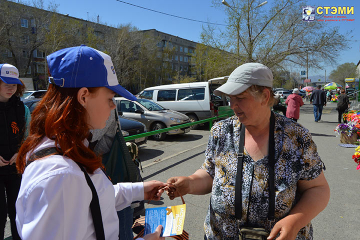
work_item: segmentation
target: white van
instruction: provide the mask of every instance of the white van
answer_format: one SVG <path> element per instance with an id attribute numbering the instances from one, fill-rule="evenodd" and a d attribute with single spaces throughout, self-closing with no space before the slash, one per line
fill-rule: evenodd
<path id="1" fill-rule="evenodd" d="M 192 121 L 196 121 L 212 117 L 217 116 L 217 110 L 219 106 L 227 106 L 228 104 L 225 97 L 221 97 L 213 95 L 213 91 L 224 83 L 225 83 L 229 76 L 225 77 L 213 78 L 206 82 L 198 82 L 178 84 L 173 84 L 150 87 L 145 89 L 138 94 L 138 98 L 144 98 L 152 100 L 165 108 L 173 110 L 186 114 Z M 192 128 L 195 129 L 196 125 Z"/>

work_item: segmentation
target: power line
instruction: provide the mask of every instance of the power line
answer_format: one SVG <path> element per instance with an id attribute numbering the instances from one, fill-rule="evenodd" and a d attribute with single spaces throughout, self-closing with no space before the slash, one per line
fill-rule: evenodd
<path id="1" fill-rule="evenodd" d="M 119 0 L 115 0 L 117 1 L 126 4 L 136 7 L 144 9 L 150 11 L 165 15 L 169 16 L 186 20 L 196 22 L 209 24 L 223 26 L 228 26 L 225 24 L 214 23 L 202 21 L 188 18 L 183 17 L 170 14 L 166 13 L 151 9 L 140 6 L 126 2 Z"/>

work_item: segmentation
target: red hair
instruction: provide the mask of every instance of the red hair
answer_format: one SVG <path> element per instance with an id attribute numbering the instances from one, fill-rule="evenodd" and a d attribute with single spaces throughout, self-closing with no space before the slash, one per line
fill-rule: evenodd
<path id="1" fill-rule="evenodd" d="M 17 169 L 19 173 L 23 173 L 26 165 L 26 154 L 34 149 L 42 140 L 45 136 L 55 141 L 55 145 L 60 147 L 59 151 L 65 156 L 69 157 L 74 161 L 83 165 L 89 173 L 93 173 L 97 168 L 102 167 L 102 160 L 94 152 L 84 145 L 83 141 L 89 136 L 89 128 L 86 120 L 87 116 L 87 112 L 77 100 L 77 94 L 80 88 L 63 88 L 50 84 L 47 92 L 32 113 L 32 119 L 30 125 L 30 133 L 20 148 L 16 162 Z M 88 88 L 91 93 L 96 93 L 99 88 Z"/>

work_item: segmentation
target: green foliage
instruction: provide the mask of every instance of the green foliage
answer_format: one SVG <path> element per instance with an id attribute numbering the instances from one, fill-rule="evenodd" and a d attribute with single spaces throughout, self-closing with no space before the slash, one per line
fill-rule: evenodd
<path id="1" fill-rule="evenodd" d="M 353 63 L 345 63 L 343 64 L 338 66 L 337 69 L 333 70 L 330 75 L 329 78 L 330 79 L 333 81 L 342 85 L 345 86 L 345 78 L 355 78 L 356 76 L 356 65 Z"/>
<path id="2" fill-rule="evenodd" d="M 195 51 L 191 56 L 191 64 L 196 73 L 196 79 L 199 81 L 206 81 L 209 79 L 222 76 L 226 76 L 230 74 L 237 66 L 235 55 L 217 48 L 210 47 L 203 44 L 197 44 Z"/>

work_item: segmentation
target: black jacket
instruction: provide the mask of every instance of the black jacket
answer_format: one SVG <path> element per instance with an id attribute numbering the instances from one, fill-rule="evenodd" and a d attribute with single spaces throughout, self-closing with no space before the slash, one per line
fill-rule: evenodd
<path id="1" fill-rule="evenodd" d="M 25 128 L 25 108 L 23 103 L 19 97 L 13 96 L 6 102 L 0 102 L 0 155 L 6 160 L 10 160 L 13 155 L 18 152 L 20 146 L 24 136 Z M 15 164 L 7 166 L 0 167 L 0 174 L 16 173 L 16 169 Z"/>
<path id="2" fill-rule="evenodd" d="M 311 101 L 313 105 L 320 105 L 324 106 L 326 103 L 326 94 L 323 90 L 319 89 L 313 91 L 310 98 L 310 103 Z"/>
<path id="3" fill-rule="evenodd" d="M 350 102 L 348 96 L 344 93 L 338 96 L 337 110 L 344 111 L 349 108 L 348 107 Z"/>

